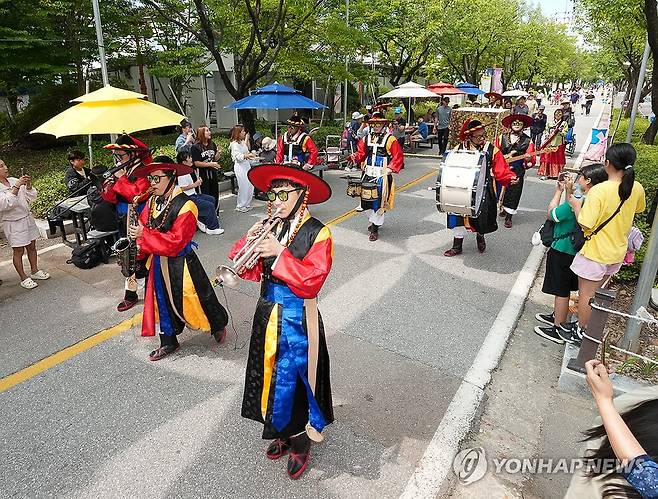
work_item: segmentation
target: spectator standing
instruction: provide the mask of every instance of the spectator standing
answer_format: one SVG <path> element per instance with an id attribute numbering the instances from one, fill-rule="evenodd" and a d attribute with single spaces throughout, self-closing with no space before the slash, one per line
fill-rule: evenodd
<path id="1" fill-rule="evenodd" d="M 38 284 L 34 281 L 47 279 L 51 276 L 43 270 L 38 269 L 36 245 L 36 240 L 40 235 L 34 219 L 30 211 L 30 204 L 37 198 L 37 190 L 33 187 L 30 175 L 23 175 L 19 178 L 8 176 L 9 171 L 4 161 L 0 159 L 0 220 L 3 224 L 6 238 L 13 251 L 13 265 L 20 277 L 22 287 L 26 289 L 34 289 Z M 25 252 L 27 254 L 32 274 L 28 276 L 25 272 L 22 259 Z"/>
<path id="2" fill-rule="evenodd" d="M 447 149 L 449 137 L 449 128 L 452 110 L 450 106 L 450 97 L 443 97 L 441 100 L 441 104 L 437 109 L 438 122 L 437 127 L 437 137 L 439 150 L 439 154 L 443 156 L 445 155 Z"/>
<path id="3" fill-rule="evenodd" d="M 595 99 L 595 97 L 594 93 L 590 91 L 585 97 L 585 113 L 588 117 L 589 116 L 591 111 L 591 108 Z"/>
<path id="4" fill-rule="evenodd" d="M 78 150 L 71 150 L 68 154 L 69 167 L 66 172 L 64 181 L 70 194 L 73 195 L 85 195 L 87 190 L 82 188 L 86 183 L 88 188 L 91 186 L 92 171 L 85 166 L 85 154 Z"/>
<path id="5" fill-rule="evenodd" d="M 247 175 L 251 167 L 250 160 L 256 159 L 256 155 L 250 153 L 246 143 L 247 134 L 242 125 L 236 125 L 231 129 L 230 136 L 230 146 L 231 156 L 234 163 L 234 170 L 238 184 L 238 190 L 237 201 L 235 210 L 239 212 L 247 212 L 252 209 L 251 204 L 254 191 L 254 187 L 249 180 Z"/>
<path id="6" fill-rule="evenodd" d="M 392 134 L 397 140 L 401 147 L 404 148 L 405 144 L 406 132 L 406 127 L 407 123 L 402 114 L 402 107 L 396 107 L 394 111 L 394 118 L 391 124 L 392 128 Z"/>
<path id="7" fill-rule="evenodd" d="M 356 151 L 357 144 L 359 131 L 362 126 L 364 115 L 358 111 L 352 112 L 352 118 L 350 123 L 348 139 L 350 153 Z"/>
<path id="8" fill-rule="evenodd" d="M 591 311 L 590 300 L 594 295 L 596 290 L 603 285 L 606 279 L 618 272 L 627 253 L 629 233 L 632 227 L 635 215 L 644 211 L 646 207 L 645 191 L 640 183 L 635 181 L 634 165 L 637 153 L 631 144 L 619 143 L 610 147 L 606 153 L 605 168 L 608 174 L 608 180 L 591 189 L 581 210 L 576 209 L 578 222 L 583 229 L 586 240 L 584 245 L 574 259 L 571 268 L 578 277 L 579 298 L 578 303 L 578 323 L 567 331 L 560 331 L 560 336 L 567 342 L 579 345 L 583 334 L 587 327 Z"/>
<path id="9" fill-rule="evenodd" d="M 215 208 L 219 208 L 219 195 L 218 172 L 220 166 L 218 162 L 221 152 L 212 140 L 212 134 L 208 126 L 202 125 L 197 129 L 195 143 L 191 148 L 191 153 L 194 166 L 197 170 L 197 175 L 202 181 L 200 188 L 202 193 L 213 197 L 215 201 Z"/>
<path id="10" fill-rule="evenodd" d="M 585 112 L 585 108 L 586 104 L 585 98 L 586 94 L 585 95 L 585 91 L 581 86 L 578 91 L 578 97 L 579 95 L 578 101 L 581 105 L 581 115 L 586 113 Z"/>
<path id="11" fill-rule="evenodd" d="M 548 207 L 547 219 L 554 222 L 553 240 L 547 254 L 546 263 L 546 270 L 543 284 L 542 292 L 554 296 L 554 308 L 552 314 L 537 314 L 535 318 L 547 326 L 536 326 L 534 330 L 536 334 L 558 344 L 563 344 L 564 340 L 558 334 L 561 325 L 567 321 L 569 302 L 571 291 L 578 291 L 578 278 L 573 272 L 570 267 L 577 252 L 573 245 L 571 237 L 577 229 L 576 214 L 572 205 L 580 207 L 580 200 L 573 197 L 573 192 L 569 192 L 565 201 L 560 203 L 561 196 L 566 189 L 566 183 L 564 178 L 557 181 L 555 193 Z M 605 181 L 608 177 L 603 164 L 599 163 L 585 166 L 581 169 L 577 180 L 583 193 L 587 194 L 591 187 Z"/>
<path id="12" fill-rule="evenodd" d="M 193 200 L 198 209 L 198 216 L 197 227 L 203 232 L 213 235 L 220 235 L 225 232 L 220 226 L 219 219 L 217 214 L 212 196 L 200 193 L 198 189 L 202 185 L 202 180 L 193 172 L 190 174 L 179 176 L 177 180 L 179 186 L 189 198 Z M 176 162 L 193 168 L 193 163 L 191 155 L 188 151 L 183 150 L 178 153 L 176 158 Z"/>
<path id="13" fill-rule="evenodd" d="M 547 125 L 547 116 L 544 112 L 546 106 L 540 105 L 537 112 L 533 117 L 533 122 L 531 126 L 531 138 L 533 145 L 534 143 L 535 150 L 539 150 L 541 146 L 542 141 L 542 137 Z"/>
<path id="14" fill-rule="evenodd" d="M 526 103 L 528 107 L 529 113 L 528 111 L 528 115 L 532 117 L 533 116 L 537 113 L 538 108 L 538 104 L 533 93 L 531 92 L 528 97 Z"/>
<path id="15" fill-rule="evenodd" d="M 182 120 L 180 126 L 180 134 L 177 138 L 175 144 L 175 148 L 176 154 L 182 150 L 190 151 L 195 142 L 195 136 L 193 128 L 190 122 L 186 120 Z"/>
<path id="16" fill-rule="evenodd" d="M 512 111 L 513 107 L 514 107 L 511 99 L 507 98 L 506 97 L 503 101 L 503 109 L 506 109 Z"/>
<path id="17" fill-rule="evenodd" d="M 526 103 L 526 98 L 523 96 L 521 96 L 517 98 L 516 104 L 513 108 L 513 113 L 516 114 L 529 115 L 530 109 L 529 111 L 529 107 Z"/>
<path id="18" fill-rule="evenodd" d="M 545 98 L 545 94 L 541 90 L 537 93 L 536 98 L 536 102 L 538 107 L 542 105 L 542 102 Z"/>

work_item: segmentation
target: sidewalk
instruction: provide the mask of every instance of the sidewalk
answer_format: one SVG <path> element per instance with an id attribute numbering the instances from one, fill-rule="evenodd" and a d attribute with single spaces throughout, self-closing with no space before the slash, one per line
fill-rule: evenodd
<path id="1" fill-rule="evenodd" d="M 564 347 L 539 337 L 532 329 L 538 324 L 534 317 L 536 313 L 549 311 L 552 306 L 552 297 L 541 293 L 545 264 L 541 268 L 530 291 L 527 302 L 501 362 L 485 392 L 482 416 L 467 440 L 462 443 L 461 449 L 482 447 L 489 463 L 487 472 L 482 479 L 469 485 L 461 485 L 453 474 L 455 485 L 450 498 L 555 498 L 562 497 L 567 489 L 572 476 L 568 473 L 548 474 L 517 473 L 513 474 L 496 474 L 492 459 L 517 458 L 569 459 L 579 457 L 581 432 L 590 427 L 597 414 L 593 401 L 558 391 L 558 380 Z"/>

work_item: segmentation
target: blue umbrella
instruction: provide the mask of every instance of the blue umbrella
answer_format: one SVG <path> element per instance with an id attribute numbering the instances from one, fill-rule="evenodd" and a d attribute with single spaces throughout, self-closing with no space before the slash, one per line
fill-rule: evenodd
<path id="1" fill-rule="evenodd" d="M 455 86 L 459 89 L 461 90 L 465 93 L 469 95 L 481 95 L 486 93 L 486 92 L 480 89 L 480 88 L 473 84 L 469 83 L 461 83 Z"/>
<path id="2" fill-rule="evenodd" d="M 226 106 L 224 108 L 235 109 L 318 109 L 327 108 L 322 104 L 317 102 L 302 95 L 300 91 L 294 89 L 274 82 L 274 83 L 258 89 L 250 95 Z"/>
<path id="3" fill-rule="evenodd" d="M 226 106 L 224 108 L 235 109 L 272 109 L 277 110 L 277 121 L 275 127 L 275 137 L 278 137 L 278 109 L 321 109 L 327 107 L 304 96 L 297 90 L 275 82 L 275 83 L 259 88 L 250 95 Z"/>

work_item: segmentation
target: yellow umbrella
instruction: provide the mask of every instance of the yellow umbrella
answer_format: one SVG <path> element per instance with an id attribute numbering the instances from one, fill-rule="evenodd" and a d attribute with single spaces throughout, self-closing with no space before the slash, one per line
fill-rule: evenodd
<path id="1" fill-rule="evenodd" d="M 142 99 L 147 98 L 147 96 L 139 93 L 114 87 L 108 85 L 100 89 L 81 96 L 70 101 L 73 102 L 91 102 L 114 101 L 133 99 Z"/>
<path id="2" fill-rule="evenodd" d="M 142 99 L 140 94 L 108 86 L 96 91 L 72 100 L 81 102 L 52 118 L 31 132 L 49 134 L 59 138 L 63 136 L 98 134 L 121 134 L 179 124 L 185 117 L 166 108 Z"/>

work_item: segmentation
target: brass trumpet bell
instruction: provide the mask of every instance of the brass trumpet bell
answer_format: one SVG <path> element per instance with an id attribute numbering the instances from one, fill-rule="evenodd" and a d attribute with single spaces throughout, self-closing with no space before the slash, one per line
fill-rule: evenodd
<path id="1" fill-rule="evenodd" d="M 221 284 L 230 288 L 236 288 L 238 285 L 240 279 L 236 271 L 232 268 L 225 265 L 221 265 L 216 268 L 215 275 L 215 284 Z"/>

